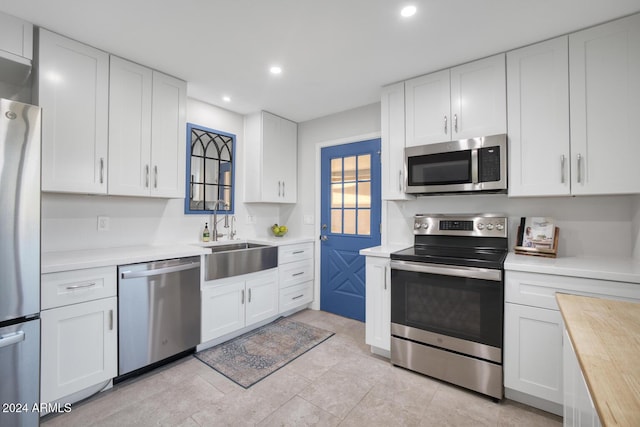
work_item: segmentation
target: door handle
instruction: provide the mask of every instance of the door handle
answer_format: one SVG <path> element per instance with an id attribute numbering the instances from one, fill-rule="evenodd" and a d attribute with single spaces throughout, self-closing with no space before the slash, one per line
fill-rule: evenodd
<path id="1" fill-rule="evenodd" d="M 18 343 L 25 340 L 25 335 L 24 331 L 20 331 L 13 333 L 0 336 L 0 348 L 2 348 L 10 346 Z"/>
<path id="2" fill-rule="evenodd" d="M 323 241 L 327 241 L 328 239 L 329 238 L 325 235 L 320 235 L 320 240 Z"/>

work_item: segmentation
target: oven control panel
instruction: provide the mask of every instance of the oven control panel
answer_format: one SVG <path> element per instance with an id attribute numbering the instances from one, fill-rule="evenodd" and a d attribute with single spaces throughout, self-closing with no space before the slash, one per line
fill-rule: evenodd
<path id="1" fill-rule="evenodd" d="M 507 237 L 507 217 L 502 216 L 482 215 L 437 215 L 419 214 L 414 216 L 414 234 L 419 235 L 452 235 L 482 237 Z"/>

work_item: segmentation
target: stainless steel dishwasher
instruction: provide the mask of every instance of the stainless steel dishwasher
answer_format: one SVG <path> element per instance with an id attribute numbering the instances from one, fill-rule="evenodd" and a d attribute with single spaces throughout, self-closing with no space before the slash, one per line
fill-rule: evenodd
<path id="1" fill-rule="evenodd" d="M 118 266 L 119 346 L 119 376 L 126 374 L 194 348 L 200 341 L 200 257 L 190 257 L 152 262 Z"/>

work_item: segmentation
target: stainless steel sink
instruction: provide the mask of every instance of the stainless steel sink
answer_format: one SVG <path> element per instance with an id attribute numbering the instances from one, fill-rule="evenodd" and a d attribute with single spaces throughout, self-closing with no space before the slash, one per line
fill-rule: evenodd
<path id="1" fill-rule="evenodd" d="M 267 245 L 243 242 L 211 246 L 212 253 L 205 255 L 205 281 L 213 280 L 246 274 L 277 267 L 278 262 L 277 257 L 278 251 L 276 246 Z"/>

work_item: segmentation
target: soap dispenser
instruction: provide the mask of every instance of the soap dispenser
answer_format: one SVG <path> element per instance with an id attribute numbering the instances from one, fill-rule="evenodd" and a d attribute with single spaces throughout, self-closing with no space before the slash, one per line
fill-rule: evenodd
<path id="1" fill-rule="evenodd" d="M 209 242 L 210 240 L 210 233 L 208 227 L 208 223 L 205 223 L 205 225 L 202 236 L 202 241 L 205 242 Z"/>

